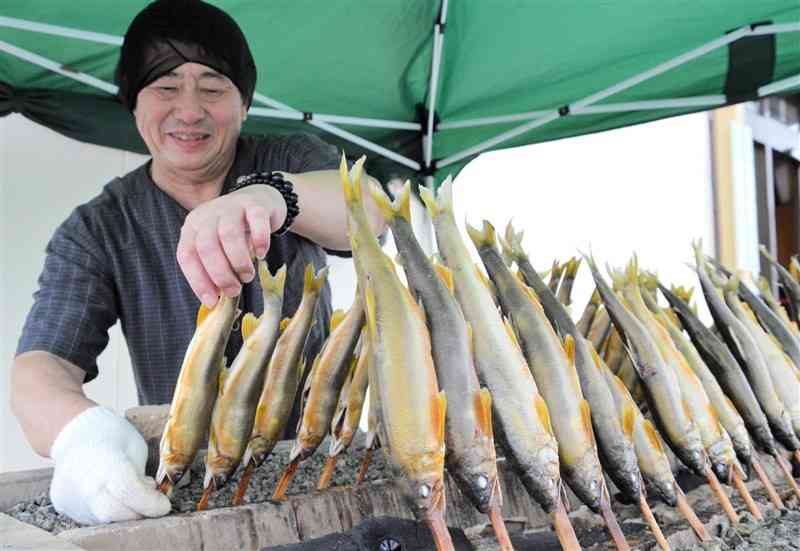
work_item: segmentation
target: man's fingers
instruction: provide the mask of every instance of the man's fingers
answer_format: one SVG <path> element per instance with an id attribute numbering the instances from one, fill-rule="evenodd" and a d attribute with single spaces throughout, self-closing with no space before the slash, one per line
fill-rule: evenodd
<path id="1" fill-rule="evenodd" d="M 245 217 L 250 233 L 250 239 L 256 256 L 260 259 L 264 259 L 270 247 L 270 240 L 272 229 L 265 209 L 260 206 L 250 206 L 245 209 Z"/>
<path id="2" fill-rule="evenodd" d="M 131 464 L 126 462 L 119 466 L 117 473 L 109 482 L 106 488 L 108 494 L 136 514 L 151 517 L 163 516 L 169 513 L 171 509 L 171 504 L 168 498 L 149 484 L 146 477 L 138 475 Z"/>
<path id="3" fill-rule="evenodd" d="M 231 297 L 237 296 L 241 290 L 241 284 L 238 276 L 231 267 L 219 238 L 217 224 L 207 224 L 198 230 L 195 242 L 197 253 L 205 269 L 217 289 L 222 289 L 226 296 Z"/>
<path id="4" fill-rule="evenodd" d="M 245 283 L 249 283 L 255 277 L 255 272 L 245 227 L 245 222 L 241 216 L 235 218 L 228 216 L 222 216 L 218 222 L 218 231 L 219 239 L 225 254 L 230 265 L 236 273 L 240 282 Z"/>
<path id="5" fill-rule="evenodd" d="M 209 308 L 214 306 L 218 299 L 218 289 L 207 272 L 197 252 L 195 240 L 196 233 L 192 230 L 184 226 L 178 246 L 177 253 L 177 260 L 183 273 L 195 294 Z"/>

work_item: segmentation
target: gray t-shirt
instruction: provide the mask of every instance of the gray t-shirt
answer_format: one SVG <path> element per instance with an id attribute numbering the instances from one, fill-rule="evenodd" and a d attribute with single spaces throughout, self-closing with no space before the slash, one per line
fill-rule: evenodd
<path id="1" fill-rule="evenodd" d="M 56 231 L 46 249 L 46 259 L 32 306 L 18 343 L 17 354 L 35 350 L 50 352 L 86 370 L 86 383 L 98 375 L 96 359 L 109 342 L 108 329 L 119 319 L 130 354 L 141 405 L 170 403 L 183 357 L 194 331 L 199 303 L 177 264 L 176 252 L 180 231 L 188 211 L 153 183 L 148 163 L 106 185 L 100 195 L 76 209 Z M 300 134 L 282 138 L 239 138 L 235 161 L 222 189 L 224 194 L 240 175 L 260 171 L 277 170 L 292 173 L 338 168 L 338 150 L 311 135 Z M 323 248 L 291 232 L 273 238 L 267 260 L 272 273 L 285 263 L 288 268 L 283 309 L 285 317 L 294 314 L 302 296 L 304 266 L 311 261 L 318 270 L 327 263 Z M 319 302 L 316 320 L 305 349 L 309 364 L 327 335 L 331 310 L 330 289 L 326 283 Z M 260 315 L 264 308 L 258 278 L 244 286 L 239 309 Z M 232 331 L 226 355 L 230 363 L 242 344 L 240 331 Z"/>

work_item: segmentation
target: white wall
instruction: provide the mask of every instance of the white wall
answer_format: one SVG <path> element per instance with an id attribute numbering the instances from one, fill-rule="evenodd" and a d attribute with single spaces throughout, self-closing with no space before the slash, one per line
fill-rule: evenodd
<path id="1" fill-rule="evenodd" d="M 693 283 L 692 274 L 682 263 L 690 259 L 689 240 L 702 235 L 709 251 L 712 244 L 707 116 L 698 114 L 607 133 L 487 154 L 467 166 L 455 183 L 457 216 L 476 225 L 487 217 L 501 230 L 512 217 L 518 229 L 526 229 L 525 245 L 538 269 L 547 269 L 555 256 L 563 259 L 590 245 L 599 261 L 621 266 L 633 250 L 639 253 L 642 266 L 654 269 L 668 282 Z M 44 248 L 54 228 L 67 216 L 74 206 L 93 197 L 111 177 L 130 171 L 145 158 L 72 141 L 15 115 L 0 118 L 0 308 L 2 322 L 0 350 L 0 472 L 33 468 L 47 463 L 31 452 L 8 406 L 9 371 L 19 333 L 30 306 L 44 257 Z M 85 389 L 91 398 L 121 411 L 137 403 L 125 343 L 115 325 L 108 348 L 99 359 L 101 375 Z M 334 308 L 348 308 L 356 288 L 350 260 L 331 259 Z M 575 290 L 575 309 L 580 312 L 591 290 L 590 277 L 582 267 Z"/>
<path id="2" fill-rule="evenodd" d="M 517 230 L 526 230 L 523 245 L 538 271 L 548 270 L 556 257 L 563 262 L 580 251 L 593 252 L 605 276 L 605 262 L 620 268 L 637 252 L 641 267 L 656 271 L 665 282 L 695 285 L 696 277 L 685 264 L 692 260 L 691 239 L 702 238 L 706 252 L 714 251 L 708 114 L 699 113 L 602 133 L 486 154 L 469 164 L 454 182 L 456 218 L 461 224 L 466 218 L 472 226 L 479 227 L 485 217 L 502 233 L 511 218 Z M 573 316 L 579 316 L 594 287 L 589 270 L 582 264 L 573 291 Z M 474 248 L 467 243 L 477 260 Z"/>

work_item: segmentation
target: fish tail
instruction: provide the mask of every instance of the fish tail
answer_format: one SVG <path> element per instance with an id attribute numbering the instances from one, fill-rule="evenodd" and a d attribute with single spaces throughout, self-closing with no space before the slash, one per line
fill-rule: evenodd
<path id="1" fill-rule="evenodd" d="M 488 221 L 484 220 L 483 223 L 483 231 L 479 230 L 473 227 L 469 224 L 465 222 L 465 226 L 468 234 L 477 249 L 488 248 L 495 248 L 497 242 L 495 229 Z"/>
<path id="2" fill-rule="evenodd" d="M 384 190 L 376 186 L 370 186 L 370 193 L 383 218 L 387 223 L 392 221 L 395 217 L 395 213 L 392 207 L 391 200 Z"/>
<path id="3" fill-rule="evenodd" d="M 318 293 L 322 287 L 327 278 L 328 270 L 328 266 L 325 266 L 317 272 L 316 277 L 314 274 L 314 269 L 313 264 L 309 263 L 306 267 L 304 275 L 304 281 L 303 294 Z"/>
<path id="4" fill-rule="evenodd" d="M 446 266 L 437 261 L 435 258 L 431 258 L 431 263 L 435 271 L 448 290 L 452 293 L 454 292 L 454 280 L 452 271 Z"/>
<path id="5" fill-rule="evenodd" d="M 599 306 L 602 302 L 602 300 L 600 296 L 599 291 L 596 287 L 591 296 L 590 300 L 591 304 L 595 306 Z"/>
<path id="6" fill-rule="evenodd" d="M 452 179 L 449 175 L 439 187 L 435 194 L 430 188 L 424 187 L 420 187 L 420 196 L 424 203 L 433 221 L 443 213 L 453 213 L 452 184 Z"/>
<path id="7" fill-rule="evenodd" d="M 387 223 L 392 221 L 397 216 L 403 218 L 406 222 L 411 223 L 410 199 L 411 191 L 411 183 L 407 179 L 401 191 L 394 201 L 391 201 L 389 197 L 383 189 L 374 184 L 370 184 L 370 194 L 378 207 L 384 219 Z"/>
<path id="8" fill-rule="evenodd" d="M 285 264 L 273 276 L 270 272 L 266 261 L 259 261 L 259 278 L 263 294 L 266 295 L 275 295 L 282 296 L 284 291 L 287 269 Z"/>
<path id="9" fill-rule="evenodd" d="M 567 261 L 566 266 L 565 277 L 573 279 L 575 278 L 579 269 L 581 263 L 581 259 L 573 257 Z"/>
<path id="10" fill-rule="evenodd" d="M 635 253 L 629 262 L 626 267 L 625 274 L 625 282 L 637 286 L 638 284 L 639 275 L 638 258 Z"/>
<path id="11" fill-rule="evenodd" d="M 363 172 L 363 166 L 366 158 L 363 156 L 354 164 L 352 172 L 349 171 L 345 155 L 343 153 L 340 165 L 340 175 L 342 182 L 346 204 L 352 209 L 355 205 L 359 205 L 363 204 L 363 197 L 361 183 Z"/>

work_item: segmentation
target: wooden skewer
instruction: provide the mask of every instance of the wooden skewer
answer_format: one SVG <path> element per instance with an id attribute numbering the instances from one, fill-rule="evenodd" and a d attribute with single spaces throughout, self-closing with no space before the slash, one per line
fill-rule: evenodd
<path id="1" fill-rule="evenodd" d="M 740 472 L 738 468 L 734 466 L 730 475 L 732 478 L 735 486 L 750 512 L 756 520 L 760 521 L 764 520 L 763 515 L 748 490 L 743 480 Z"/>
<path id="2" fill-rule="evenodd" d="M 751 465 L 757 476 L 765 488 L 772 503 L 776 509 L 780 510 L 785 509 L 785 505 L 766 474 L 759 460 L 754 455 L 751 460 Z"/>
<path id="3" fill-rule="evenodd" d="M 209 483 L 209 485 L 205 487 L 202 495 L 197 505 L 197 511 L 201 511 L 206 510 L 208 505 L 209 499 L 214 490 L 215 485 L 212 479 Z"/>
<path id="4" fill-rule="evenodd" d="M 699 539 L 703 542 L 707 542 L 711 539 L 702 523 L 696 515 L 681 488 L 675 482 L 675 487 L 677 498 L 677 506 L 678 508 L 687 520 Z"/>
<path id="5" fill-rule="evenodd" d="M 792 487 L 793 490 L 798 497 L 800 497 L 800 489 L 792 475 L 791 468 L 787 461 L 780 455 L 779 451 L 774 457 L 779 466 Z"/>
<path id="6" fill-rule="evenodd" d="M 323 490 L 327 489 L 330 485 L 332 477 L 337 461 L 338 455 L 327 456 L 327 458 L 317 486 L 317 490 Z"/>
<path id="7" fill-rule="evenodd" d="M 719 500 L 725 513 L 732 525 L 738 525 L 739 521 L 738 517 L 727 495 L 722 488 L 718 480 L 712 471 L 710 467 L 706 467 L 704 474 L 709 484 Z"/>
<path id="8" fill-rule="evenodd" d="M 607 492 L 601 499 L 600 505 L 601 509 L 601 514 L 605 522 L 608 531 L 618 551 L 630 551 L 630 547 L 624 536 L 621 529 L 611 508 L 609 496 L 608 498 Z"/>
<path id="9" fill-rule="evenodd" d="M 233 498 L 232 505 L 237 506 L 241 504 L 249 484 L 255 465 L 253 462 L 249 462 L 241 476 L 237 490 Z"/>
<path id="10" fill-rule="evenodd" d="M 300 462 L 300 458 L 299 457 L 294 460 L 286 467 L 271 499 L 274 501 L 282 501 L 286 499 L 285 494 L 291 481 L 299 466 Z"/>
<path id="11" fill-rule="evenodd" d="M 646 500 L 644 493 L 640 495 L 639 503 L 640 509 L 655 538 L 657 543 L 662 550 L 663 551 L 672 551 Z"/>
<path id="12" fill-rule="evenodd" d="M 173 485 L 169 478 L 165 478 L 159 486 L 158 490 L 169 498 L 172 494 L 173 490 Z"/>
<path id="13" fill-rule="evenodd" d="M 426 519 L 428 525 L 432 533 L 437 551 L 455 551 L 455 549 L 450 534 L 445 521 L 443 513 L 439 512 L 430 514 Z"/>
<path id="14" fill-rule="evenodd" d="M 499 506 L 495 506 L 490 510 L 488 514 L 496 536 L 496 538 L 500 547 L 501 551 L 513 551 L 513 546 L 507 531 Z"/>
<path id="15" fill-rule="evenodd" d="M 363 460 L 355 481 L 355 485 L 362 483 L 365 477 L 371 462 L 373 453 L 373 449 L 367 449 Z"/>
<path id="16" fill-rule="evenodd" d="M 550 513 L 551 521 L 554 527 L 558 539 L 561 545 L 563 551 L 581 551 L 581 547 L 567 514 L 563 502 L 559 500 L 554 511 Z"/>

